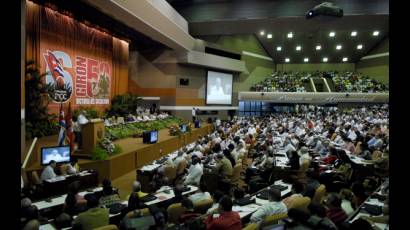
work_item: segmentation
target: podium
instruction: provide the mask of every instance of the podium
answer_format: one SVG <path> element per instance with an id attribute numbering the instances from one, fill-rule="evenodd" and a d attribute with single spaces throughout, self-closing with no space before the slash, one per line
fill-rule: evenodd
<path id="1" fill-rule="evenodd" d="M 82 141 L 83 147 L 82 145 L 83 150 L 81 155 L 87 155 L 91 157 L 92 156 L 92 152 L 95 147 L 99 141 L 103 139 L 105 134 L 105 128 L 104 123 L 102 119 L 92 119 L 94 120 L 90 120 L 87 124 L 82 125 Z"/>

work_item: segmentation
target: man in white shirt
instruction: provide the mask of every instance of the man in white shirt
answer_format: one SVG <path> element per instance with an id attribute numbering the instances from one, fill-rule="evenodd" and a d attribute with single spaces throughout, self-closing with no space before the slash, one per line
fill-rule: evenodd
<path id="1" fill-rule="evenodd" d="M 178 155 L 177 156 L 174 160 L 173 163 L 175 166 L 176 167 L 178 167 L 179 163 L 185 159 L 184 154 L 184 152 L 182 151 L 178 151 Z"/>
<path id="2" fill-rule="evenodd" d="M 286 138 L 284 142 L 284 152 L 288 153 L 288 152 L 292 151 L 296 151 L 296 149 L 292 144 L 289 138 Z"/>
<path id="3" fill-rule="evenodd" d="M 201 145 L 197 145 L 195 148 L 195 150 L 196 151 L 192 152 L 192 157 L 195 156 L 196 156 L 200 159 L 204 158 L 203 157 L 203 152 L 202 154 L 203 149 Z"/>
<path id="4" fill-rule="evenodd" d="M 200 160 L 198 157 L 194 156 L 192 158 L 192 163 L 188 171 L 188 173 L 184 181 L 184 184 L 186 185 L 190 184 L 199 186 L 201 178 L 203 174 L 203 168 L 201 164 L 200 165 Z"/>
<path id="5" fill-rule="evenodd" d="M 263 205 L 255 212 L 254 212 L 250 218 L 251 223 L 258 223 L 264 220 L 266 217 L 274 214 L 287 213 L 287 208 L 285 204 L 281 201 L 281 192 L 277 189 L 269 189 L 268 191 L 269 203 Z"/>
<path id="6" fill-rule="evenodd" d="M 40 177 L 42 181 L 50 179 L 57 177 L 57 176 L 54 171 L 54 169 L 56 166 L 56 161 L 52 160 L 51 159 L 48 166 L 46 166 L 42 172 Z"/>

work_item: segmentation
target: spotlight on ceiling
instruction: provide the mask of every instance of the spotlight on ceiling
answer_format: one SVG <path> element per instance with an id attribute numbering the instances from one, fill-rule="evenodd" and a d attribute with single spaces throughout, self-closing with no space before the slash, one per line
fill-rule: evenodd
<path id="1" fill-rule="evenodd" d="M 323 62 L 328 62 L 328 58 L 326 57 L 324 57 L 323 60 Z"/>
<path id="2" fill-rule="evenodd" d="M 357 36 L 357 31 L 352 31 L 351 34 L 352 38 L 353 37 Z"/>
<path id="3" fill-rule="evenodd" d="M 304 58 L 304 62 L 308 62 L 310 60 L 308 58 Z"/>
<path id="4" fill-rule="evenodd" d="M 289 38 L 293 38 L 293 33 L 291 32 L 287 34 L 288 39 Z"/>
<path id="5" fill-rule="evenodd" d="M 362 46 L 364 45 L 360 44 L 358 46 L 357 44 L 357 49 L 360 50 L 364 47 Z"/>
<path id="6" fill-rule="evenodd" d="M 316 50 L 321 50 L 322 46 L 321 48 L 321 45 L 317 45 L 316 48 Z"/>
<path id="7" fill-rule="evenodd" d="M 267 38 L 270 39 L 274 36 L 271 34 L 267 34 Z"/>
<path id="8" fill-rule="evenodd" d="M 264 36 L 265 32 L 262 30 L 261 32 L 260 30 L 260 35 L 263 36 Z"/>
<path id="9" fill-rule="evenodd" d="M 281 46 L 277 46 L 276 50 L 279 51 L 283 50 L 282 49 L 282 47 Z"/>
<path id="10" fill-rule="evenodd" d="M 343 57 L 342 61 L 345 62 L 349 61 L 348 60 L 348 58 L 347 57 Z"/>
<path id="11" fill-rule="evenodd" d="M 286 63 L 290 62 L 290 59 L 289 58 L 285 58 L 285 62 L 288 62 Z"/>

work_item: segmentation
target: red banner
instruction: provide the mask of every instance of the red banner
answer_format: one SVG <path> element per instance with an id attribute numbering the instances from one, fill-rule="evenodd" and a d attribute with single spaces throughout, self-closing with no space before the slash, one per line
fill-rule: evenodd
<path id="1" fill-rule="evenodd" d="M 81 106 L 108 106 L 110 103 L 110 97 L 112 82 L 112 60 L 113 40 L 112 36 L 80 23 L 69 17 L 47 8 L 42 11 L 40 41 L 41 63 L 41 72 L 47 72 L 45 79 L 51 101 L 49 107 L 51 111 L 57 111 L 60 102 L 66 103 L 71 102 L 74 108 Z"/>

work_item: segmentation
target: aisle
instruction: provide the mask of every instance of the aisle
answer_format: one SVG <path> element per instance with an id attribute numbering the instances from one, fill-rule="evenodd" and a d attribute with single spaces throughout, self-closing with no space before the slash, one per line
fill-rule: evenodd
<path id="1" fill-rule="evenodd" d="M 132 184 L 134 180 L 135 182 L 136 176 L 136 171 L 134 170 L 130 172 L 113 180 L 112 183 L 113 187 L 117 188 L 119 189 L 120 197 L 122 200 L 126 200 L 126 197 L 131 193 L 132 189 Z"/>

